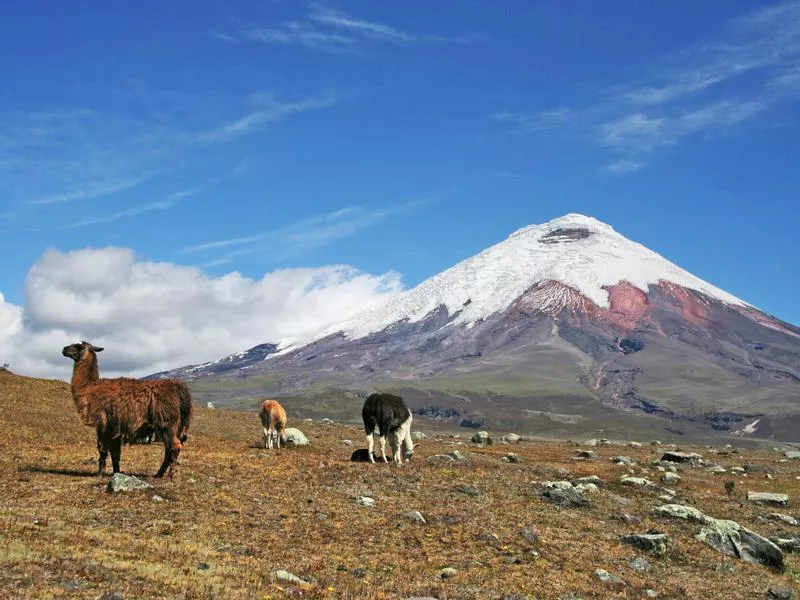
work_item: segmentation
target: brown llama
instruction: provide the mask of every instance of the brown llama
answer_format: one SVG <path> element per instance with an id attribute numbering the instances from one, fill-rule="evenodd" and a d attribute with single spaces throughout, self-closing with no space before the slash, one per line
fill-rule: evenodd
<path id="1" fill-rule="evenodd" d="M 73 400 L 82 422 L 96 430 L 99 456 L 98 474 L 103 475 L 109 451 L 111 453 L 113 473 L 121 471 L 119 465 L 122 442 L 155 432 L 161 433 L 165 448 L 164 460 L 155 477 L 162 477 L 166 472 L 171 479 L 182 445 L 187 439 L 193 408 L 191 395 L 185 383 L 175 379 L 141 380 L 130 378 L 100 379 L 96 353 L 104 349 L 84 341 L 63 347 L 62 354 L 74 360 L 74 364 L 71 385 Z"/>
<path id="2" fill-rule="evenodd" d="M 286 413 L 280 403 L 274 400 L 265 400 L 262 405 L 259 415 L 262 422 L 265 448 L 272 449 L 274 437 L 278 449 L 282 439 L 285 444 L 285 432 L 287 421 Z"/>

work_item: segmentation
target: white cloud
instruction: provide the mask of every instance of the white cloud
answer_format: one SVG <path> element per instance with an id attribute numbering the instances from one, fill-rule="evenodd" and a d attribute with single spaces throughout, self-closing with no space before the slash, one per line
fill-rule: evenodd
<path id="1" fill-rule="evenodd" d="M 54 204 L 95 198 L 118 193 L 136 187 L 149 178 L 149 174 L 123 180 L 105 183 L 91 183 L 85 186 L 66 192 L 38 198 L 30 201 L 31 204 Z"/>
<path id="2" fill-rule="evenodd" d="M 638 171 L 645 166 L 641 163 L 625 159 L 621 159 L 607 166 L 606 168 L 609 172 L 617 174 L 623 174 Z"/>
<path id="3" fill-rule="evenodd" d="M 309 339 L 339 322 L 375 306 L 402 290 L 400 277 L 394 272 L 374 276 L 343 265 L 273 271 L 254 281 L 235 272 L 212 278 L 198 269 L 177 264 L 139 260 L 130 249 L 108 247 L 67 252 L 48 251 L 32 267 L 25 282 L 25 306 L 10 305 L 0 293 L 0 346 L 10 354 L 0 357 L 0 362 L 10 362 L 13 370 L 22 374 L 68 378 L 72 364 L 59 353 L 64 345 L 85 339 L 107 348 L 101 357 L 101 373 L 106 376 L 122 374 L 142 375 L 182 365 L 212 360 L 263 343 L 288 338 Z"/>
<path id="4" fill-rule="evenodd" d="M 322 24 L 353 31 L 372 38 L 399 44 L 406 44 L 416 41 L 416 37 L 398 30 L 386 24 L 350 18 L 341 13 L 316 4 L 309 16 L 311 20 Z"/>
<path id="5" fill-rule="evenodd" d="M 262 94 L 257 97 L 263 103 L 262 107 L 232 122 L 200 135 L 200 140 L 209 142 L 229 140 L 259 129 L 269 123 L 279 122 L 291 115 L 327 108 L 339 102 L 339 96 L 331 91 L 320 96 L 307 98 L 292 102 L 278 102 L 272 94 Z"/>
<path id="6" fill-rule="evenodd" d="M 643 167 L 643 157 L 663 148 L 719 134 L 796 100 L 800 95 L 800 0 L 791 0 L 751 12 L 728 23 L 718 35 L 683 48 L 666 56 L 642 78 L 605 87 L 587 108 L 561 108 L 536 112 L 508 111 L 496 113 L 493 120 L 507 124 L 516 132 L 539 132 L 545 130 L 560 129 L 572 136 L 608 148 L 617 159 L 605 169 L 618 173 L 631 172 Z"/>
<path id="7" fill-rule="evenodd" d="M 235 247 L 240 247 L 208 262 L 203 266 L 214 266 L 230 262 L 233 258 L 262 251 L 268 249 L 273 258 L 286 258 L 296 256 L 306 251 L 323 246 L 333 241 L 351 236 L 362 230 L 379 223 L 390 217 L 406 213 L 426 204 L 428 200 L 419 200 L 379 209 L 366 210 L 360 207 L 347 207 L 330 213 L 313 216 L 279 228 L 257 234 L 207 242 L 185 248 L 183 252 L 200 252 Z"/>

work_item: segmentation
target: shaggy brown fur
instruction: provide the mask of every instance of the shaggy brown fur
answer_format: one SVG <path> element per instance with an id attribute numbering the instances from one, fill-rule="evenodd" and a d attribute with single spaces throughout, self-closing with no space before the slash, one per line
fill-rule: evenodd
<path id="1" fill-rule="evenodd" d="M 272 448 L 273 444 L 273 438 L 277 438 L 277 447 L 280 448 L 281 441 L 285 439 L 284 432 L 286 428 L 287 420 L 286 414 L 284 408 L 276 400 L 264 400 L 259 414 L 263 428 L 265 448 Z"/>
<path id="2" fill-rule="evenodd" d="M 71 384 L 73 400 L 83 423 L 96 429 L 99 456 L 98 467 L 99 474 L 103 473 L 109 451 L 111 453 L 113 472 L 118 473 L 122 442 L 155 432 L 161 433 L 165 448 L 164 461 L 155 476 L 160 478 L 166 473 L 172 478 L 174 466 L 187 437 L 193 409 L 191 395 L 185 383 L 171 379 L 144 381 L 130 378 L 100 379 L 96 353 L 104 350 L 85 341 L 64 347 L 61 354 L 75 360 Z"/>

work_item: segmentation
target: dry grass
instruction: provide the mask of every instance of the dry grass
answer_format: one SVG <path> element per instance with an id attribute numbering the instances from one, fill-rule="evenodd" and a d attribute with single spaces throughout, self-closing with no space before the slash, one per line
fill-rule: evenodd
<path id="1" fill-rule="evenodd" d="M 581 463 L 571 460 L 576 448 L 562 442 L 537 442 L 480 449 L 456 446 L 460 441 L 443 437 L 424 442 L 412 463 L 401 468 L 348 462 L 352 449 L 363 444 L 363 434 L 354 426 L 288 422 L 303 429 L 313 443 L 310 447 L 267 452 L 255 446 L 261 433 L 257 413 L 198 409 L 174 481 L 152 480 L 154 492 L 109 495 L 94 473 L 96 456 L 92 431 L 79 423 L 65 383 L 19 377 L 0 371 L 0 595 L 4 598 L 97 598 L 105 592 L 118 590 L 127 598 L 398 598 L 430 595 L 441 599 L 498 598 L 511 593 L 545 600 L 572 592 L 583 598 L 643 598 L 645 588 L 657 590 L 662 598 L 762 598 L 770 584 L 795 586 L 800 560 L 788 555 L 786 573 L 776 573 L 723 556 L 694 539 L 697 525 L 650 518 L 649 509 L 661 503 L 653 493 L 616 484 L 625 469 L 612 464 L 608 457 L 625 453 L 642 464 L 657 457 L 649 445 L 641 448 L 596 447 L 597 458 Z M 744 451 L 717 459 L 721 464 L 763 463 L 776 469 L 772 481 L 757 473 L 739 479 L 730 498 L 723 488 L 730 476 L 683 469 L 679 498 L 714 516 L 732 518 L 764 535 L 778 534 L 785 526 L 756 519 L 774 510 L 741 502 L 745 489 L 781 491 L 800 501 L 797 463 L 780 463 L 774 451 Z M 557 468 L 569 469 L 571 477 L 595 474 L 608 483 L 608 490 L 592 497 L 592 508 L 560 510 L 531 494 L 533 481 L 559 478 Z M 620 543 L 619 536 L 652 528 L 670 533 L 676 544 L 666 558 L 647 557 L 653 569 L 639 574 L 628 565 L 638 552 Z M 161 446 L 125 446 L 121 466 L 126 473 L 152 474 L 161 462 Z M 469 464 L 433 465 L 425 457 L 459 448 L 468 455 Z M 597 582 L 591 575 L 599 566 L 623 578 L 628 585 L 619 589 Z M 283 568 L 314 582 L 304 587 L 274 581 L 272 571 Z M 621 511 L 644 519 L 643 525 L 631 526 L 610 518 Z M 422 512 L 429 524 L 414 524 L 403 516 L 414 509 Z M 503 463 L 499 458 L 508 450 L 522 455 L 522 464 Z M 356 495 L 373 495 L 377 508 L 356 506 Z M 456 491 L 458 484 L 474 485 L 484 493 L 474 497 Z M 445 580 L 439 576 L 443 567 L 455 567 L 459 573 Z M 478 539 L 491 532 L 499 541 Z M 341 443 L 345 437 L 355 442 L 352 448 Z M 732 574 L 716 567 L 731 564 Z M 154 493 L 169 501 L 155 502 Z"/>

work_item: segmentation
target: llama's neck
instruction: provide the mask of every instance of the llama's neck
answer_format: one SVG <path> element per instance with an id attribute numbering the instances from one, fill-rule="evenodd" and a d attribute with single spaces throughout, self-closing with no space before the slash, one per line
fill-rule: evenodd
<path id="1" fill-rule="evenodd" d="M 71 382 L 72 390 L 76 391 L 86 386 L 99 380 L 99 372 L 96 355 L 90 352 L 85 358 L 75 362 Z"/>
<path id="2" fill-rule="evenodd" d="M 71 381 L 71 389 L 74 404 L 84 424 L 91 426 L 95 424 L 89 410 L 88 401 L 79 393 L 83 388 L 99 380 L 99 372 L 95 353 L 89 353 L 87 357 L 75 363 L 73 369 L 73 373 Z"/>

